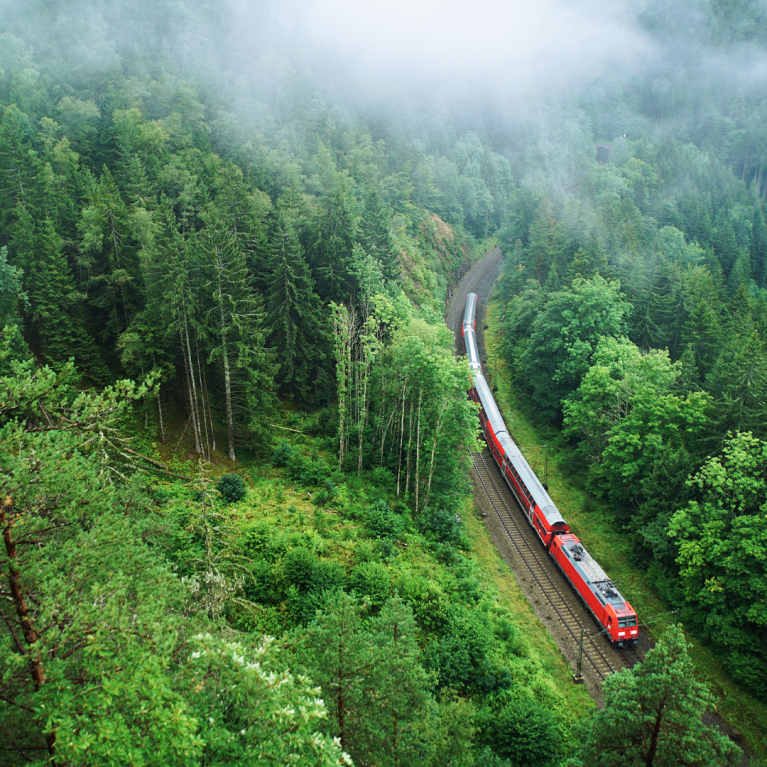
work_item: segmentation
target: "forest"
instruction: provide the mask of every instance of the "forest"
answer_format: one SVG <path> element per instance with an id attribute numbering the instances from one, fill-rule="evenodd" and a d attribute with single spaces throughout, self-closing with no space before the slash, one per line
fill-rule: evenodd
<path id="1" fill-rule="evenodd" d="M 632 5 L 626 22 L 651 54 L 638 66 L 607 66 L 579 83 L 520 81 L 518 96 L 436 88 L 372 85 L 345 58 L 285 26 L 269 3 L 123 0 L 32 0 L 0 4 L 0 635 L 0 764 L 103 765 L 348 764 L 480 767 L 739 764 L 741 750 L 701 716 L 716 706 L 715 694 L 699 681 L 684 632 L 706 643 L 747 696 L 766 701 L 767 655 L 758 637 L 767 620 L 767 266 L 767 109 L 763 89 L 767 12 L 759 1 L 710 0 Z M 680 623 L 659 634 L 644 664 L 607 679 L 600 709 L 568 681 L 570 669 L 532 636 L 522 607 L 511 605 L 497 561 L 484 558 L 485 530 L 473 511 L 467 449 L 478 444 L 477 411 L 466 396 L 468 369 L 443 321 L 449 291 L 477 258 L 498 243 L 502 251 L 502 343 L 515 388 L 569 456 L 560 469 L 609 509 L 635 563 Z M 752 766 L 767 756 L 767 741 L 746 743 Z"/>

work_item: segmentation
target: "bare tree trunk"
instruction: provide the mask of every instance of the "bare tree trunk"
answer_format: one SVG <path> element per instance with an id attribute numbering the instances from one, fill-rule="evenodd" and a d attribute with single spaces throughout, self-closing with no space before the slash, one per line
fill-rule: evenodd
<path id="1" fill-rule="evenodd" d="M 418 409 L 417 422 L 416 453 L 416 463 L 414 489 L 415 493 L 415 512 L 418 513 L 419 509 L 420 472 L 420 457 L 421 435 L 422 392 L 422 387 L 419 387 Z"/>
<path id="2" fill-rule="evenodd" d="M 413 423 L 413 415 L 412 408 L 409 415 L 408 438 L 408 442 L 406 464 L 406 475 L 405 496 L 408 497 L 409 493 L 409 486 L 411 474 L 412 462 Z"/>
<path id="3" fill-rule="evenodd" d="M 8 518 L 12 513 L 12 499 L 7 495 L 0 508 L 0 524 L 8 560 L 8 577 L 11 600 L 15 605 L 26 647 L 11 628 L 11 633 L 17 651 L 23 656 L 27 656 L 27 662 L 35 690 L 39 690 L 46 680 L 40 649 L 34 647 L 40 636 L 36 629 L 27 604 L 27 600 L 21 585 L 21 573 L 17 566 L 18 558 L 16 544 L 12 534 L 12 520 Z M 48 753 L 54 758 L 56 737 L 55 732 L 48 732 L 45 737 Z"/>
<path id="4" fill-rule="evenodd" d="M 362 386 L 362 405 L 359 424 L 358 435 L 359 452 L 358 453 L 358 477 L 361 473 L 363 458 L 363 438 L 364 430 L 367 424 L 367 391 L 368 379 L 370 371 L 370 362 L 366 359 L 362 364 L 362 371 L 363 375 Z"/>
<path id="5" fill-rule="evenodd" d="M 192 422 L 196 452 L 201 453 L 203 452 L 201 441 L 201 432 L 200 428 L 195 377 L 191 351 L 186 313 L 184 313 L 184 332 L 186 347 L 187 364 L 190 386 L 190 397 Z"/>
<path id="6" fill-rule="evenodd" d="M 437 421 L 431 452 L 428 479 L 424 504 L 424 508 L 428 507 L 430 492 L 434 470 L 434 464 L 436 447 L 440 432 L 442 420 L 447 404 L 447 400 L 443 400 Z"/>
<path id="7" fill-rule="evenodd" d="M 337 394 L 338 399 L 339 433 L 339 469 L 342 465 L 345 455 L 346 408 L 347 410 L 346 396 L 348 385 L 348 378 L 346 344 L 347 336 L 346 327 L 348 323 L 348 311 L 346 307 L 333 305 L 333 330 L 335 337 Z"/>
<path id="8" fill-rule="evenodd" d="M 203 375 L 203 366 L 200 360 L 199 345 L 198 338 L 195 342 L 199 375 L 200 395 L 202 410 L 202 423 L 201 440 L 204 436 L 206 459 L 210 460 L 212 456 L 211 443 L 208 432 L 208 420 L 206 410 L 206 401 L 209 407 L 209 398 Z"/>
<path id="9" fill-rule="evenodd" d="M 205 398 L 205 402 L 207 402 L 207 420 L 210 429 L 211 449 L 211 454 L 216 448 L 214 424 L 212 414 L 211 398 L 210 397 L 207 385 L 207 374 L 204 366 L 200 366 L 202 382 Z"/>
<path id="10" fill-rule="evenodd" d="M 159 423 L 161 434 L 161 444 L 165 446 L 165 437 L 163 417 L 161 400 L 162 392 L 162 386 L 160 385 L 158 389 L 158 398 L 157 396 L 158 408 Z"/>
<path id="11" fill-rule="evenodd" d="M 396 413 L 396 403 L 400 400 L 396 399 L 395 402 L 395 409 L 393 409 L 385 426 L 383 432 L 382 436 L 380 454 L 379 464 L 382 468 L 383 464 L 383 457 L 385 446 L 386 437 L 390 426 L 393 419 Z"/>
<path id="12" fill-rule="evenodd" d="M 401 417 L 400 424 L 400 435 L 398 453 L 397 476 L 397 498 L 400 498 L 401 474 L 402 459 L 403 451 L 404 431 L 405 397 L 406 385 L 403 381 Z"/>
<path id="13" fill-rule="evenodd" d="M 233 462 L 235 461 L 234 442 L 233 415 L 231 388 L 231 376 L 226 336 L 225 319 L 224 311 L 222 305 L 220 313 L 220 322 L 223 364 L 224 368 L 225 393 L 227 422 L 227 431 L 228 453 L 229 459 Z"/>

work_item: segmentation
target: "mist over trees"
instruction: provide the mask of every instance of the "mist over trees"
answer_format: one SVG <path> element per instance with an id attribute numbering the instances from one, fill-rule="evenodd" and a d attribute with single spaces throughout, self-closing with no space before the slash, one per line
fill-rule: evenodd
<path id="1" fill-rule="evenodd" d="M 0 738 L 12 764 L 257 763 L 475 765 L 559 764 L 641 742 L 643 733 L 617 700 L 626 692 L 651 710 L 658 687 L 690 676 L 686 647 L 677 632 L 663 640 L 640 674 L 611 679 L 608 704 L 575 746 L 572 713 L 477 570 L 460 519 L 470 492 L 465 451 L 477 432 L 475 413 L 465 397 L 466 371 L 441 320 L 448 287 L 472 259 L 497 240 L 503 252 L 504 345 L 519 388 L 572 445 L 589 489 L 609 502 L 660 595 L 720 654 L 732 675 L 758 697 L 767 689 L 767 657 L 756 638 L 764 628 L 765 505 L 767 262 L 767 150 L 762 89 L 767 19 L 759 3 L 698 1 L 608 7 L 552 3 L 551 40 L 572 39 L 556 58 L 535 38 L 522 48 L 529 66 L 513 67 L 493 48 L 487 63 L 458 76 L 443 58 L 458 16 L 440 23 L 447 39 L 423 43 L 452 76 L 441 79 L 395 55 L 380 69 L 313 29 L 283 23 L 295 8 L 232 0 L 32 2 L 0 4 L 0 452 L 2 487 Z M 709 697 L 692 682 L 677 720 L 694 732 Z M 733 749 L 704 730 L 696 764 L 729 763 Z M 457 61 L 482 55 L 473 26 Z M 608 744 L 596 737 L 602 721 L 621 724 Z M 209 467 L 231 472 L 214 488 Z M 170 483 L 164 486 L 146 478 L 149 465 Z M 368 18 L 345 9 L 350 25 Z M 538 16 L 521 14 L 520 30 Z"/>

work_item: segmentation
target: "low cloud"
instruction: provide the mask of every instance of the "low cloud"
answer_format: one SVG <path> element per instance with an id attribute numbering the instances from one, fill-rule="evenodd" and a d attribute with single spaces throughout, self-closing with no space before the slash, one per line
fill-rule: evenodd
<path id="1" fill-rule="evenodd" d="M 489 0 L 393 0 L 366 2 L 355 0 L 296 0 L 275 3 L 271 12 L 298 40 L 305 40 L 365 78 L 391 85 L 393 80 L 404 86 L 434 82 L 479 83 L 502 92 L 542 84 L 566 84 L 612 70 L 636 68 L 653 55 L 653 46 L 638 26 L 629 5 L 596 3 L 585 0 L 540 0 L 536 3 Z"/>

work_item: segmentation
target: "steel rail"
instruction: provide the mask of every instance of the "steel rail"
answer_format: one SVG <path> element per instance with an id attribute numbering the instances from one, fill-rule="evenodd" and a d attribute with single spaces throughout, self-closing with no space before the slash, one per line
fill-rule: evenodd
<path id="1" fill-rule="evenodd" d="M 515 519 L 489 471 L 481 453 L 474 454 L 470 451 L 475 470 L 490 502 L 496 512 L 498 518 L 521 559 L 562 624 L 577 645 L 581 641 L 572 624 L 579 630 L 583 628 L 588 630 L 567 602 L 541 563 L 539 557 L 521 531 L 519 523 Z M 588 646 L 584 643 L 583 655 L 603 680 L 616 670 L 599 647 L 593 643 Z M 506 511 L 506 520 L 498 507 L 494 495 Z M 477 458 L 481 463 L 487 481 L 480 470 Z M 513 525 L 516 535 L 510 530 L 507 520 Z M 489 490 L 488 481 L 492 486 L 494 494 Z M 569 617 L 564 616 L 562 612 L 567 613 Z M 548 587 L 542 581 L 548 582 Z M 552 591 L 558 601 L 558 606 Z"/>

